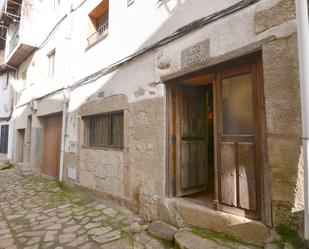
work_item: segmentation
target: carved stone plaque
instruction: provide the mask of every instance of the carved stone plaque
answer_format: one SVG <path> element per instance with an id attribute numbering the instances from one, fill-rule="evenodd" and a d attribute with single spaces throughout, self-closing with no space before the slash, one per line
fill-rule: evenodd
<path id="1" fill-rule="evenodd" d="M 200 42 L 190 47 L 183 50 L 182 49 L 181 56 L 181 66 L 182 68 L 197 64 L 199 64 L 205 62 L 210 56 L 210 42 L 208 38 L 207 40 Z"/>

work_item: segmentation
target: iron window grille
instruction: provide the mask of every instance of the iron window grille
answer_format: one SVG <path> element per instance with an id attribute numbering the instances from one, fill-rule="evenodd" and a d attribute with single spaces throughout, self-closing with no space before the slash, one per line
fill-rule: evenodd
<path id="1" fill-rule="evenodd" d="M 116 112 L 85 117 L 83 118 L 84 122 L 84 146 L 91 148 L 123 148 L 124 126 L 124 118 L 123 111 L 119 111 L 121 112 Z"/>

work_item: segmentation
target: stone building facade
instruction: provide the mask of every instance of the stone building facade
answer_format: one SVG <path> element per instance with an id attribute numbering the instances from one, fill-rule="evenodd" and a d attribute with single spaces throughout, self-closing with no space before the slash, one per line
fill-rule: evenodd
<path id="1" fill-rule="evenodd" d="M 34 1 L 21 1 L 20 38 L 19 46 L 8 52 L 8 40 L 6 46 L 6 63 L 16 68 L 16 89 L 19 98 L 13 112 L 14 150 L 13 160 L 25 172 L 59 177 L 68 183 L 99 196 L 110 198 L 135 211 L 147 220 L 160 219 L 178 226 L 188 224 L 227 233 L 242 241 L 263 245 L 271 236 L 271 230 L 284 223 L 303 235 L 303 178 L 299 79 L 298 74 L 297 35 L 294 0 L 228 1 L 183 0 L 135 1 L 129 4 L 125 1 L 94 0 L 50 3 Z M 30 28 L 37 31 L 37 38 L 31 40 L 27 35 Z M 240 83 L 238 91 L 231 86 L 231 82 Z M 8 28 L 7 39 L 12 35 Z M 191 131 L 184 134 L 186 127 Z M 50 20 L 44 17 L 52 14 Z"/>

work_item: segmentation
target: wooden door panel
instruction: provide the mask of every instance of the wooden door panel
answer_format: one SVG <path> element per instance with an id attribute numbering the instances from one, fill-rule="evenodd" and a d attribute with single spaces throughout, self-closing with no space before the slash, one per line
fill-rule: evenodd
<path id="1" fill-rule="evenodd" d="M 221 190 L 221 199 L 224 204 L 237 207 L 237 191 L 236 172 L 235 147 L 235 143 L 223 143 L 225 142 L 221 143 L 221 170 L 220 174 Z"/>
<path id="2" fill-rule="evenodd" d="M 198 185 L 198 164 L 197 146 L 196 142 L 189 142 L 189 153 L 190 158 L 189 169 L 190 169 L 189 174 L 190 184 L 190 188 L 199 186 Z"/>
<path id="3" fill-rule="evenodd" d="M 200 141 L 194 142 L 196 141 L 183 141 L 181 147 L 181 170 L 182 188 L 184 189 L 188 188 L 201 187 L 206 188 L 205 184 L 207 180 L 207 146 L 206 142 Z"/>
<path id="4" fill-rule="evenodd" d="M 200 186 L 204 186 L 206 190 L 205 181 L 207 184 L 207 162 L 208 164 L 207 155 L 208 150 L 207 143 L 205 142 L 200 142 L 197 142 L 197 160 L 198 160 L 197 164 L 198 170 L 198 185 Z"/>
<path id="5" fill-rule="evenodd" d="M 182 86 L 179 90 L 180 94 L 177 103 L 179 103 L 180 111 L 178 118 L 180 119 L 180 135 L 179 139 L 180 153 L 179 171 L 180 179 L 180 186 L 177 187 L 177 196 L 182 196 L 202 191 L 207 188 L 207 132 L 207 125 L 206 92 L 202 88 Z"/>
<path id="6" fill-rule="evenodd" d="M 259 158 L 260 150 L 260 131 L 259 104 L 257 80 L 255 73 L 256 61 L 248 64 L 232 67 L 218 72 L 217 79 L 216 103 L 217 125 L 217 158 L 219 178 L 218 186 L 220 209 L 236 213 L 242 213 L 247 217 L 257 219 L 261 218 L 260 182 L 261 170 Z"/>
<path id="7" fill-rule="evenodd" d="M 255 143 L 238 143 L 238 150 L 239 172 L 239 201 L 240 207 L 245 209 L 252 210 L 256 210 L 256 174 L 255 151 Z"/>
<path id="8" fill-rule="evenodd" d="M 181 91 L 181 105 L 180 111 L 181 111 L 180 115 L 181 123 L 181 137 L 190 137 L 190 109 L 189 104 L 190 102 L 188 94 L 185 94 L 184 91 Z"/>
<path id="9" fill-rule="evenodd" d="M 61 126 L 62 122 L 61 115 L 55 115 L 57 116 L 53 116 L 45 118 L 44 133 L 44 148 L 43 167 L 42 169 L 43 173 L 49 175 L 53 177 L 57 177 L 58 176 L 59 166 L 60 155 L 61 139 Z"/>
<path id="10" fill-rule="evenodd" d="M 190 154 L 189 150 L 190 150 L 189 142 L 185 141 L 183 142 L 181 142 L 181 167 L 180 171 L 181 175 L 181 185 L 182 189 L 186 189 L 190 187 Z"/>
<path id="11" fill-rule="evenodd" d="M 207 124 L 207 108 L 206 106 L 208 99 L 205 92 L 200 90 L 199 90 L 194 97 L 192 101 L 194 101 L 196 105 L 194 107 L 196 114 L 196 119 L 194 123 L 195 127 L 194 127 L 196 132 L 195 136 L 198 137 L 202 138 L 206 138 Z"/>

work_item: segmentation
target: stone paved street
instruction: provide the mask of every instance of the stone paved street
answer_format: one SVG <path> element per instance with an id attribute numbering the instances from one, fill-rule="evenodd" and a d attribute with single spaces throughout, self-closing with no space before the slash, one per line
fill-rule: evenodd
<path id="1" fill-rule="evenodd" d="M 207 230 L 185 227 L 178 229 L 167 224 L 157 221 L 148 224 L 140 218 L 127 210 L 116 208 L 115 204 L 98 202 L 85 195 L 72 191 L 55 181 L 33 176 L 21 176 L 13 169 L 0 170 L 0 248 L 10 249 L 23 248 L 27 249 L 50 248 L 62 249 L 67 248 L 96 249 L 96 248 L 109 249 L 203 249 L 207 248 L 216 249 L 258 249 L 258 247 L 241 243 L 229 238 L 222 234 Z"/>
<path id="2" fill-rule="evenodd" d="M 117 211 L 112 208 L 70 191 L 65 188 L 59 186 L 57 182 L 30 176 L 25 177 L 17 175 L 13 169 L 0 171 L 0 248 L 12 249 L 15 248 L 25 248 L 29 249 L 44 248 L 79 248 L 83 249 L 92 248 L 103 248 L 107 249 L 111 248 L 120 249 L 135 248 L 139 249 L 148 248 L 158 249 L 163 248 L 173 248 L 173 246 L 159 240 L 155 239 L 143 230 L 147 227 L 142 220 L 132 214 Z"/>

